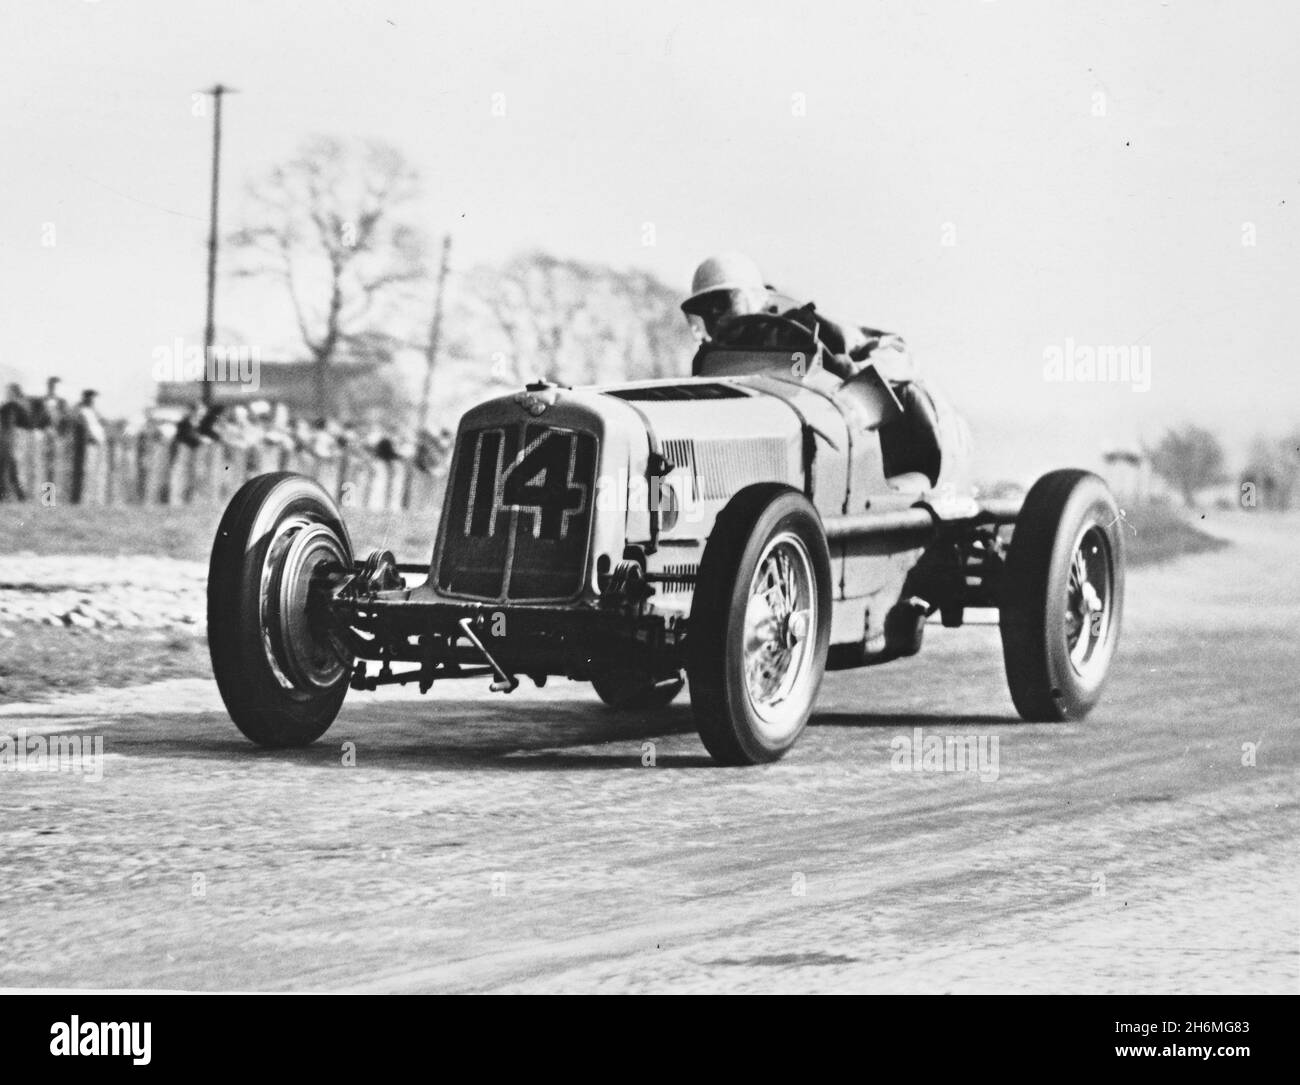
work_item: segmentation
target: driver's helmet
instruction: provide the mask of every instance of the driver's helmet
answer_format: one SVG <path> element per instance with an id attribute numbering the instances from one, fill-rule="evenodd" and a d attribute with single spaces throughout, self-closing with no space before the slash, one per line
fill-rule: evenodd
<path id="1" fill-rule="evenodd" d="M 767 303 L 768 290 L 757 264 L 746 255 L 734 251 L 708 257 L 696 269 L 692 280 L 691 294 L 680 306 L 698 337 L 704 339 L 712 336 L 719 323 L 732 317 L 762 311 Z"/>

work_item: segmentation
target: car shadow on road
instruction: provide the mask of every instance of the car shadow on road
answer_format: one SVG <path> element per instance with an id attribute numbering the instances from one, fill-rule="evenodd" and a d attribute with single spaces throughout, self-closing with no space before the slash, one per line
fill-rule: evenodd
<path id="1" fill-rule="evenodd" d="M 970 727 L 1015 726 L 1025 722 L 1013 715 L 975 714 L 947 715 L 940 713 L 923 713 L 857 712 L 832 711 L 814 713 L 809 726 L 814 727 L 828 726 L 832 727 L 875 728 L 894 730 L 903 727 L 935 728 L 940 727 Z"/>
<path id="2" fill-rule="evenodd" d="M 712 760 L 693 738 L 696 728 L 687 704 L 646 713 L 614 712 L 587 702 L 495 704 L 488 713 L 481 702 L 441 701 L 413 709 L 410 703 L 368 706 L 363 714 L 344 711 L 325 735 L 309 746 L 293 749 L 261 749 L 242 737 L 223 713 L 209 712 L 186 716 L 182 725 L 167 715 L 133 715 L 105 730 L 105 753 L 134 759 L 187 758 L 205 761 L 298 764 L 333 768 L 349 762 L 359 767 L 418 770 L 494 769 L 512 771 L 642 768 L 649 757 L 658 768 L 712 767 Z"/>
<path id="3" fill-rule="evenodd" d="M 656 768 L 718 768 L 699 742 L 690 706 L 685 703 L 647 712 L 612 712 L 597 703 L 574 701 L 495 703 L 460 701 L 370 703 L 362 709 L 344 710 L 326 734 L 306 748 L 261 749 L 240 735 L 224 712 L 207 712 L 177 716 L 160 713 L 132 715 L 105 729 L 105 754 L 149 760 L 175 758 L 239 765 L 289 764 L 328 769 L 349 765 L 370 769 L 426 771 L 537 771 L 642 769 L 652 762 Z M 933 731 L 948 728 L 1000 728 L 1021 723 L 1015 716 L 902 712 L 854 712 L 833 710 L 814 713 L 809 727 L 891 732 L 918 727 Z"/>

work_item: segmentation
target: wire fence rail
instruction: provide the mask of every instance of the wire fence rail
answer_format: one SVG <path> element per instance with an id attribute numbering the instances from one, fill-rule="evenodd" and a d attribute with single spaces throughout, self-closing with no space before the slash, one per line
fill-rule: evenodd
<path id="1" fill-rule="evenodd" d="M 111 434 L 100 444 L 71 435 L 38 430 L 13 432 L 8 442 L 15 472 L 24 499 L 49 504 L 176 506 L 197 504 L 224 505 L 246 480 L 269 471 L 294 471 L 316 479 L 342 506 L 391 511 L 437 507 L 445 485 L 445 465 L 427 468 L 406 459 L 383 459 L 362 448 L 343 447 L 328 456 L 268 443 L 242 447 L 210 441 L 193 448 L 147 434 Z"/>

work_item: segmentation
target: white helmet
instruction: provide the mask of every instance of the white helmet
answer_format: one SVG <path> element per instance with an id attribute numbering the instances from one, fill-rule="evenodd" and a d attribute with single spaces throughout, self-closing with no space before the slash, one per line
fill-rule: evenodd
<path id="1" fill-rule="evenodd" d="M 736 252 L 728 252 L 706 258 L 696 269 L 692 280 L 690 296 L 681 304 L 685 311 L 692 302 L 703 295 L 722 290 L 742 290 L 748 292 L 760 302 L 767 295 L 767 288 L 760 270 L 755 262 L 746 255 Z"/>

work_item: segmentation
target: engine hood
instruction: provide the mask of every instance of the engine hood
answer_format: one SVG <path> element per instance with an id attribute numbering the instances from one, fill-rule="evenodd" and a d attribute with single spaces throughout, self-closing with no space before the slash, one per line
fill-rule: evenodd
<path id="1" fill-rule="evenodd" d="M 626 403 L 648 422 L 659 439 L 729 440 L 734 439 L 786 438 L 799 430 L 799 418 L 781 398 L 737 382 L 705 381 L 695 379 L 688 382 L 647 382 L 609 387 L 600 390 L 604 397 Z"/>

